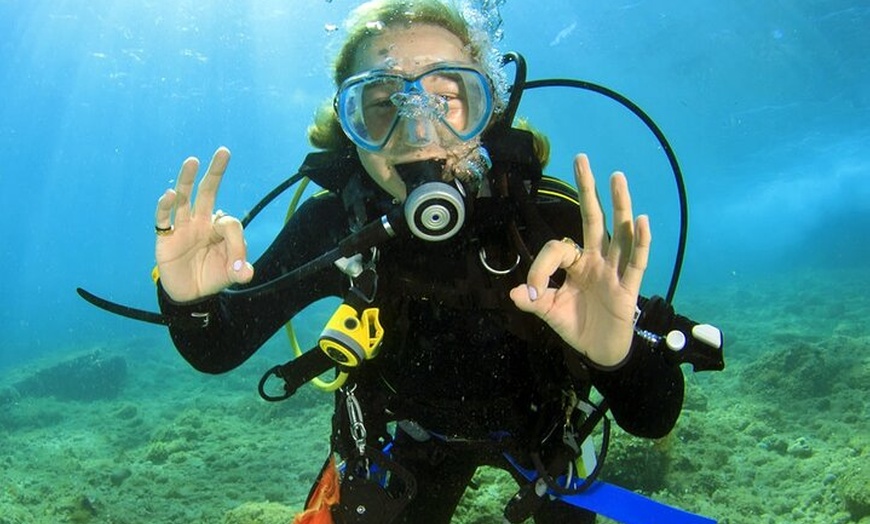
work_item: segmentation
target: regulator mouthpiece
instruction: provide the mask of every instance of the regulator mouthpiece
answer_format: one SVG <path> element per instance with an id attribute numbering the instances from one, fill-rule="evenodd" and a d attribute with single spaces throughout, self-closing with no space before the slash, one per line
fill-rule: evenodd
<path id="1" fill-rule="evenodd" d="M 455 186 L 440 180 L 446 163 L 441 160 L 425 160 L 395 166 L 399 175 L 406 184 L 408 195 L 404 203 L 404 216 L 409 229 L 414 236 L 429 241 L 442 241 L 453 237 L 463 226 L 466 214 L 465 198 L 466 192 L 460 181 L 455 180 Z"/>

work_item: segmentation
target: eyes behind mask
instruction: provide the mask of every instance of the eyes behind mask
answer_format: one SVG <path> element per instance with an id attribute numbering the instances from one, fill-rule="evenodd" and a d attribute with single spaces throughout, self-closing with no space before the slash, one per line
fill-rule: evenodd
<path id="1" fill-rule="evenodd" d="M 470 65 L 438 63 L 411 79 L 390 71 L 374 70 L 355 75 L 344 82 L 334 100 L 334 106 L 343 130 L 358 147 L 368 151 L 379 151 L 385 148 L 397 132 L 403 135 L 400 142 L 411 147 L 423 147 L 439 139 L 446 146 L 455 141 L 466 142 L 476 137 L 486 128 L 493 111 L 492 89 L 486 75 Z"/>

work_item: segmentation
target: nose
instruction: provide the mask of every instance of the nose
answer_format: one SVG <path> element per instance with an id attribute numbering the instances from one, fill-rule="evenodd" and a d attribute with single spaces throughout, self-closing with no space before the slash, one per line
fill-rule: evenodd
<path id="1" fill-rule="evenodd" d="M 405 137 L 405 143 L 410 146 L 415 147 L 422 147 L 430 144 L 436 139 L 436 133 L 432 120 L 424 116 L 415 118 L 409 117 L 404 117 Z"/>

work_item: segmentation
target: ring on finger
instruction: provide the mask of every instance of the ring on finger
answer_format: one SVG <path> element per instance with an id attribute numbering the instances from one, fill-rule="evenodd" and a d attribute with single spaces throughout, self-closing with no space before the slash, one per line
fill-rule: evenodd
<path id="1" fill-rule="evenodd" d="M 573 260 L 568 267 L 570 267 L 577 263 L 583 255 L 583 251 L 581 247 L 572 239 L 568 237 L 562 237 L 561 242 L 565 243 L 573 247 L 575 251 L 575 255 Z"/>
<path id="2" fill-rule="evenodd" d="M 167 227 L 160 227 L 159 225 L 155 225 L 155 234 L 158 236 L 168 236 L 174 233 L 174 226 L 170 225 Z"/>

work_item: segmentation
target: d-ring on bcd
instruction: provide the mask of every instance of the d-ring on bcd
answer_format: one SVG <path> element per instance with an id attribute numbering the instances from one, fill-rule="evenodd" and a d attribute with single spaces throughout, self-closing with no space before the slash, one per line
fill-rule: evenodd
<path id="1" fill-rule="evenodd" d="M 520 262 L 521 258 L 519 254 L 517 254 L 516 259 L 513 265 L 506 269 L 497 269 L 489 265 L 487 261 L 487 257 L 485 247 L 481 247 L 479 251 L 479 258 L 482 264 L 487 271 L 493 274 L 498 275 L 505 275 L 510 273 L 517 268 Z"/>

